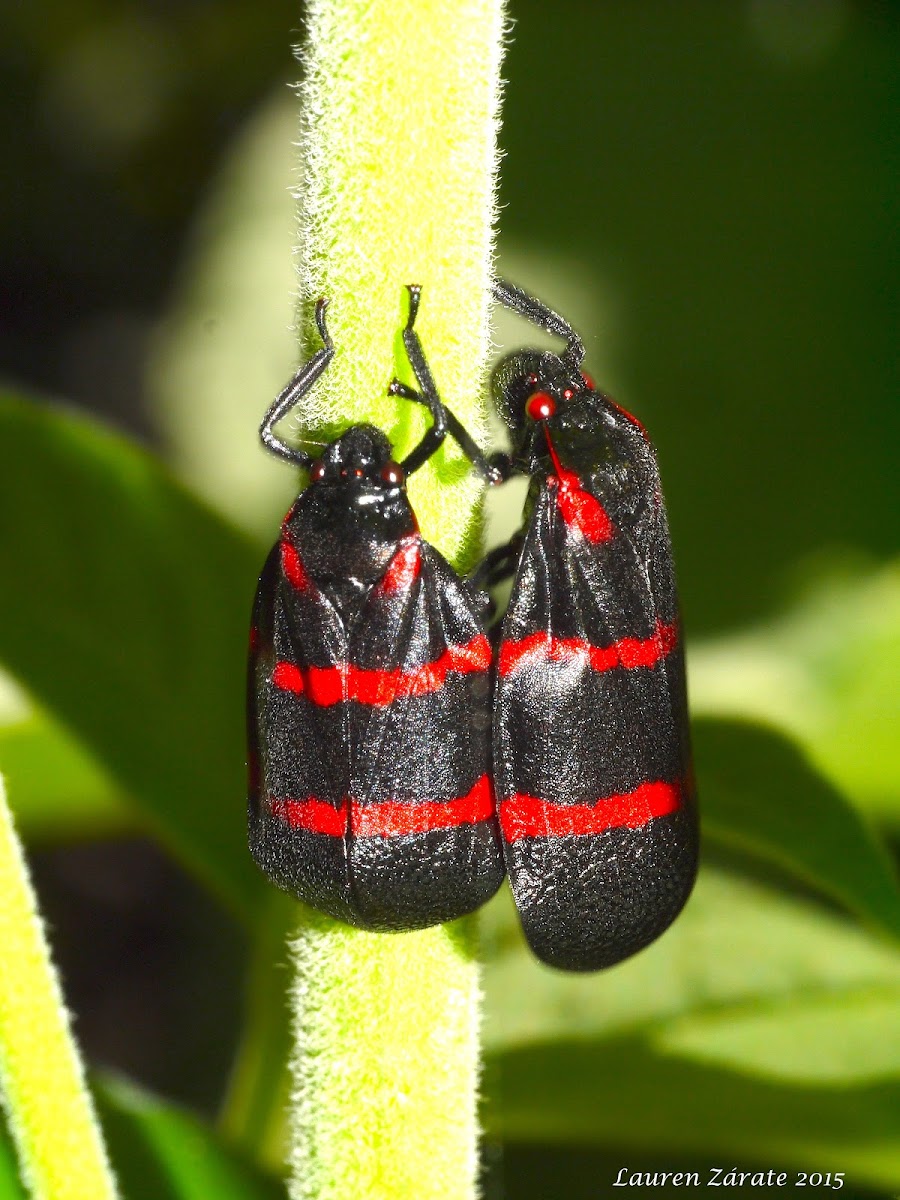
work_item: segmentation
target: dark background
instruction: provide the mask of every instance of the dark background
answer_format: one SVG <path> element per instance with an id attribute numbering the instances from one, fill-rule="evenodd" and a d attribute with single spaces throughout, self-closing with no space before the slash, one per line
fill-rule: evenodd
<path id="1" fill-rule="evenodd" d="M 608 356 L 621 397 L 651 425 L 663 465 L 689 631 L 700 636 L 765 619 L 825 555 L 884 559 L 896 548 L 898 411 L 896 335 L 899 6 L 873 0 L 777 0 L 633 3 L 513 0 L 503 135 L 501 254 L 570 263 L 582 286 L 594 280 L 615 313 L 615 346 Z M 150 443 L 159 440 L 143 376 L 150 338 L 169 301 L 187 240 L 217 167 L 245 121 L 298 71 L 289 47 L 300 38 L 301 17 L 294 2 L 46 1 L 5 6 L 0 21 L 5 101 L 1 109 L 5 172 L 0 197 L 0 369 L 9 381 L 89 407 Z M 221 1091 L 239 1018 L 243 949 L 227 919 L 157 851 L 139 840 L 67 847 L 45 842 L 33 847 L 37 879 L 87 1054 L 176 1097 L 210 1109 Z M 508 1172 L 540 1170 L 525 1157 L 508 1161 Z"/>

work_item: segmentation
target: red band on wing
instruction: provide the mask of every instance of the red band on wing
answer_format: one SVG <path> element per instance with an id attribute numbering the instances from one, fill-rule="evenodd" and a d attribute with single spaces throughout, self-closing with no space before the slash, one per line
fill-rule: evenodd
<path id="1" fill-rule="evenodd" d="M 270 799 L 269 807 L 272 814 L 294 828 L 339 837 L 345 836 L 349 829 L 355 837 L 390 837 L 473 824 L 490 819 L 494 811 L 493 789 L 489 775 L 483 775 L 467 795 L 447 801 L 429 801 L 416 804 L 392 801 L 362 805 L 344 798 L 339 808 L 317 799 Z"/>
<path id="2" fill-rule="evenodd" d="M 578 638 L 556 638 L 546 633 L 537 633 L 520 640 L 502 642 L 498 658 L 498 671 L 501 676 L 510 675 L 523 664 L 546 661 L 555 662 L 571 662 L 579 658 L 587 659 L 592 670 L 605 671 L 620 667 L 624 668 L 651 667 L 673 651 L 678 641 L 677 623 L 664 624 L 657 618 L 654 635 L 646 639 L 624 638 L 606 647 L 598 647 Z"/>
<path id="3" fill-rule="evenodd" d="M 489 775 L 483 775 L 467 795 L 448 801 L 437 801 L 414 804 L 391 802 L 352 807 L 351 825 L 353 834 L 359 837 L 379 836 L 385 837 L 424 832 L 429 830 L 450 828 L 467 824 L 473 824 L 490 819 L 494 811 L 493 789 Z"/>
<path id="4" fill-rule="evenodd" d="M 491 649 L 487 637 L 482 633 L 463 646 L 449 646 L 439 658 L 412 671 L 363 669 L 347 663 L 325 668 L 312 666 L 302 669 L 288 662 L 277 662 L 272 677 L 273 685 L 282 690 L 305 693 L 313 704 L 324 706 L 351 700 L 370 705 L 386 705 L 401 697 L 421 696 L 438 691 L 445 683 L 449 672 L 463 674 L 487 671 L 491 664 Z"/>
<path id="5" fill-rule="evenodd" d="M 281 560 L 283 573 L 293 587 L 300 591 L 306 590 L 311 586 L 309 577 L 297 551 L 289 540 L 281 540 Z"/>
<path id="6" fill-rule="evenodd" d="M 338 809 L 331 804 L 312 798 L 302 800 L 269 798 L 269 808 L 274 816 L 284 821 L 291 827 L 341 837 L 346 833 L 348 825 L 348 807 L 345 800 Z"/>
<path id="7" fill-rule="evenodd" d="M 391 594 L 402 593 L 409 589 L 421 570 L 421 561 L 420 542 L 418 535 L 402 540 L 377 586 L 382 593 Z"/>
<path id="8" fill-rule="evenodd" d="M 582 488 L 579 475 L 563 467 L 548 432 L 545 430 L 546 444 L 557 474 L 548 479 L 548 486 L 557 488 L 557 504 L 564 521 L 569 528 L 576 529 L 591 543 L 600 543 L 611 539 L 615 531 L 613 524 L 601 503 L 591 494 Z"/>
<path id="9" fill-rule="evenodd" d="M 272 684 L 280 690 L 289 691 L 301 694 L 305 691 L 305 683 L 303 673 L 298 667 L 288 661 L 280 661 L 275 666 L 272 677 Z"/>
<path id="10" fill-rule="evenodd" d="M 592 804 L 562 805 L 539 798 L 518 794 L 502 800 L 499 806 L 499 817 L 504 839 L 510 843 L 525 837 L 558 837 L 570 835 L 590 836 L 600 834 L 611 828 L 640 828 L 654 818 L 675 812 L 681 805 L 681 789 L 679 785 L 662 782 L 646 782 L 630 793 L 605 797 Z"/>
<path id="11" fill-rule="evenodd" d="M 564 521 L 568 527 L 577 530 L 587 541 L 596 544 L 610 540 L 614 534 L 614 525 L 602 505 L 594 496 L 582 488 L 578 477 L 575 473 L 557 466 L 558 478 L 557 503 Z"/>

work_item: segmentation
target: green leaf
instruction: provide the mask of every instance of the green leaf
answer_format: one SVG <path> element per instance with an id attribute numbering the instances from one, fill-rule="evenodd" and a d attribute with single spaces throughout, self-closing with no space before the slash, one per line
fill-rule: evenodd
<path id="1" fill-rule="evenodd" d="M 722 1179 L 723 1173 L 736 1165 L 733 1159 L 724 1164 L 718 1155 L 672 1150 L 651 1153 L 642 1149 L 639 1154 L 629 1145 L 580 1146 L 506 1142 L 498 1159 L 496 1175 L 490 1169 L 484 1195 L 507 1197 L 511 1200 L 596 1200 L 613 1195 L 612 1189 L 624 1166 L 628 1173 L 639 1172 L 659 1177 L 652 1187 L 639 1195 L 684 1197 L 686 1180 L 671 1182 L 673 1173 L 699 1172 L 701 1195 L 720 1193 L 706 1191 L 710 1180 Z M 896 1193 L 854 1186 L 852 1174 L 840 1189 L 841 1200 L 896 1200 Z M 781 1192 L 774 1186 L 729 1187 L 725 1193 L 746 1200 L 754 1195 L 770 1200 L 773 1196 L 789 1194 L 787 1187 Z M 769 1159 L 753 1163 L 741 1161 L 738 1169 L 777 1174 L 788 1166 Z M 668 1174 L 668 1183 L 659 1182 L 664 1173 Z M 797 1176 L 789 1175 L 792 1190 Z M 488 1147 L 488 1163 L 493 1147 Z"/>
<path id="2" fill-rule="evenodd" d="M 246 852 L 241 814 L 244 804 L 244 662 L 248 620 L 258 556 L 246 541 L 174 482 L 146 453 L 81 417 L 7 396 L 0 397 L 0 575 L 16 583 L 0 594 L 0 658 L 31 692 L 64 722 L 104 764 L 123 791 L 132 796 L 153 829 L 238 912 L 251 917 L 262 883 Z"/>
<path id="3" fill-rule="evenodd" d="M 900 891 L 888 854 L 854 808 L 817 772 L 791 741 L 771 729 L 740 721 L 700 719 L 694 723 L 694 739 L 704 835 L 750 851 L 793 872 L 847 906 L 851 910 L 900 938 Z"/>
<path id="4" fill-rule="evenodd" d="M 631 1031 L 674 1029 L 685 1018 L 731 1013 L 743 1020 L 750 1014 L 791 1013 L 797 1006 L 844 998 L 852 1009 L 862 998 L 900 994 L 900 957 L 893 948 L 837 916 L 802 901 L 706 867 L 683 913 L 662 937 L 641 953 L 604 973 L 585 975 L 564 974 L 541 965 L 527 952 L 508 894 L 497 898 L 484 911 L 483 928 L 489 958 L 485 976 L 487 1018 L 484 1038 L 492 1051 L 577 1037 L 589 1041 Z M 782 1077 L 808 1078 L 809 1056 L 802 1046 L 784 1055 L 776 1066 Z M 854 1078 L 871 1080 L 871 1062 L 858 1062 Z M 768 1060 L 755 1063 L 750 1053 L 743 1060 L 748 1069 L 768 1071 Z M 825 1043 L 816 1041 L 823 1060 L 822 1079 L 829 1076 Z"/>
<path id="5" fill-rule="evenodd" d="M 225 161 L 200 210 L 178 278 L 173 301 L 155 339 L 147 378 L 153 410 L 169 444 L 173 464 L 201 494 L 240 526 L 261 533 L 271 529 L 290 501 L 291 475 L 260 452 L 255 430 L 267 405 L 287 382 L 300 359 L 297 332 L 292 330 L 297 279 L 291 251 L 296 242 L 296 203 L 290 190 L 296 173 L 297 99 L 281 89 L 251 117 L 227 151 Z"/>
<path id="6" fill-rule="evenodd" d="M 638 1151 L 720 1154 L 755 1162 L 771 1161 L 854 1172 L 862 1179 L 884 1185 L 900 1179 L 900 1051 L 896 1013 L 900 1008 L 900 956 L 866 932 L 813 905 L 706 868 L 682 916 L 656 944 L 614 969 L 590 976 L 565 975 L 537 964 L 525 949 L 507 898 L 491 904 L 486 913 L 487 934 L 496 951 L 486 970 L 488 1131 L 513 1140 L 629 1146 Z"/>
<path id="7" fill-rule="evenodd" d="M 86 836 L 121 831 L 135 825 L 135 812 L 122 799 L 120 790 L 102 767 L 79 742 L 45 711 L 34 705 L 9 678 L 0 675 L 0 766 L 10 791 L 18 830 L 25 838 Z"/>
<path id="8" fill-rule="evenodd" d="M 491 1096 L 487 1109 L 487 1131 L 507 1139 L 629 1145 L 637 1161 L 644 1146 L 686 1154 L 716 1152 L 728 1158 L 795 1165 L 818 1171 L 848 1171 L 863 1181 L 887 1187 L 900 1187 L 900 1085 L 896 1082 L 828 1088 L 784 1084 L 748 1078 L 739 1072 L 675 1058 L 642 1038 L 625 1036 L 602 1043 L 561 1042 L 522 1048 L 487 1060 L 488 1081 L 493 1069 L 502 1080 L 502 1097 Z"/>
<path id="9" fill-rule="evenodd" d="M 130 1200 L 283 1200 L 283 1185 L 277 1180 L 262 1173 L 220 1140 L 216 1133 L 199 1118 L 175 1106 L 144 1093 L 121 1081 L 107 1080 L 98 1090 L 97 1100 L 115 1169 L 124 1195 Z"/>
<path id="10" fill-rule="evenodd" d="M 900 756 L 896 751 L 900 721 L 900 695 L 896 683 L 900 670 L 900 563 L 895 562 L 877 570 L 836 569 L 810 587 L 794 607 L 777 620 L 730 637 L 694 644 L 689 655 L 691 700 L 693 713 L 756 719 L 789 732 L 804 747 L 815 765 L 848 797 L 878 813 L 900 820 Z"/>
<path id="11" fill-rule="evenodd" d="M 669 1024 L 656 1040 L 659 1047 L 670 1053 L 708 1063 L 730 1066 L 761 1078 L 789 1079 L 793 1082 L 831 1085 L 860 1080 L 900 1080 L 900 988 L 895 986 L 812 996 L 765 1007 L 759 1004 L 679 1019 Z"/>

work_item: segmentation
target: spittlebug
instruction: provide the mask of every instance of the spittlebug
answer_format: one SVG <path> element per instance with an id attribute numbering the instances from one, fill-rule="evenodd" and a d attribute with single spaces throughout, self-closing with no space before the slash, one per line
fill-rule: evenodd
<path id="1" fill-rule="evenodd" d="M 322 375 L 335 352 L 325 324 L 325 300 L 318 303 L 315 319 L 324 345 L 272 403 L 259 432 L 271 452 L 308 472 L 309 481 L 283 520 L 281 534 L 262 571 L 253 612 L 249 677 L 249 840 L 253 857 L 273 883 L 351 925 L 382 931 L 415 929 L 455 918 L 479 907 L 496 891 L 505 875 L 491 783 L 490 702 L 491 653 L 478 600 L 438 552 L 420 537 L 404 481 L 438 449 L 446 434 L 444 410 L 414 328 L 420 288 L 410 286 L 410 310 L 402 340 L 421 392 L 403 391 L 429 408 L 434 423 L 411 453 L 398 465 L 386 434 L 371 425 L 354 425 L 315 458 L 280 441 L 273 428 Z"/>
<path id="2" fill-rule="evenodd" d="M 649 944 L 675 919 L 690 893 L 696 872 L 698 836 L 679 614 L 668 529 L 655 454 L 642 424 L 601 392 L 581 370 L 585 347 L 566 320 L 519 288 L 498 282 L 494 295 L 503 305 L 568 343 L 561 354 L 526 349 L 504 357 L 493 372 L 492 389 L 499 412 L 512 431 L 513 451 L 501 473 L 523 472 L 532 476 L 522 533 L 487 557 L 479 575 L 487 585 L 514 573 L 512 591 L 501 629 L 494 700 L 494 776 L 506 866 L 526 937 L 538 958 L 560 968 L 582 971 L 613 965 Z M 493 469 L 476 453 L 472 455 L 487 474 Z"/>

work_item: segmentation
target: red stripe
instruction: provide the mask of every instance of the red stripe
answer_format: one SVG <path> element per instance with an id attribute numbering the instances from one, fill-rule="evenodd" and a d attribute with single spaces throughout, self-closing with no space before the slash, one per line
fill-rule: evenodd
<path id="1" fill-rule="evenodd" d="M 489 775 L 483 775 L 467 795 L 448 801 L 432 801 L 415 804 L 391 802 L 360 806 L 353 805 L 351 821 L 353 835 L 360 837 L 377 836 L 385 837 L 424 832 L 431 830 L 450 828 L 466 824 L 473 824 L 490 819 L 494 811 L 493 789 Z"/>
<path id="2" fill-rule="evenodd" d="M 282 540 L 281 545 L 281 560 L 283 573 L 294 588 L 300 591 L 306 590 L 311 586 L 309 577 L 295 548 L 288 540 Z"/>
<path id="3" fill-rule="evenodd" d="M 291 827 L 334 836 L 343 837 L 347 831 L 348 815 L 347 802 L 343 800 L 339 808 L 314 798 L 303 800 L 269 798 L 269 808 L 274 816 L 283 820 Z"/>
<path id="4" fill-rule="evenodd" d="M 317 799 L 270 799 L 269 807 L 273 815 L 285 821 L 290 827 L 343 838 L 349 829 L 355 837 L 390 837 L 473 824 L 490 819 L 494 812 L 493 791 L 489 775 L 483 775 L 467 795 L 447 801 L 432 801 L 413 803 L 391 801 L 361 805 L 345 798 L 338 808 Z"/>
<path id="5" fill-rule="evenodd" d="M 359 668 L 351 664 L 341 664 L 326 668 L 311 666 L 302 669 L 288 662 L 277 662 L 271 679 L 275 687 L 300 694 L 305 693 L 313 704 L 325 706 L 349 700 L 376 706 L 386 705 L 401 697 L 426 695 L 438 691 L 445 683 L 449 672 L 464 674 L 489 670 L 491 663 L 491 647 L 484 634 L 477 636 L 465 646 L 450 646 L 434 661 L 408 672 L 397 669 L 387 671 Z"/>
<path id="6" fill-rule="evenodd" d="M 505 840 L 511 843 L 525 837 L 559 837 L 569 835 L 589 836 L 600 834 L 611 828 L 640 828 L 654 818 L 675 812 L 681 805 L 681 790 L 680 785 L 662 782 L 646 782 L 631 793 L 604 797 L 592 804 L 564 805 L 518 793 L 500 802 L 499 819 Z"/>
<path id="7" fill-rule="evenodd" d="M 631 669 L 639 667 L 651 667 L 672 652 L 679 642 L 677 624 L 663 624 L 657 617 L 656 630 L 651 637 L 644 639 L 626 637 L 606 647 L 598 647 L 578 638 L 556 638 L 546 633 L 537 633 L 520 640 L 502 642 L 498 658 L 498 671 L 501 676 L 510 675 L 521 666 L 543 661 L 571 663 L 579 659 L 587 659 L 591 668 L 597 671 L 605 671 L 620 667 Z"/>
<path id="8" fill-rule="evenodd" d="M 303 673 L 296 665 L 286 661 L 280 661 L 275 666 L 272 677 L 272 682 L 275 687 L 281 690 L 290 691 L 300 694 L 304 692 L 305 688 Z"/>
<path id="9" fill-rule="evenodd" d="M 418 535 L 402 540 L 377 586 L 382 593 L 395 594 L 407 591 L 420 573 L 421 566 L 420 540 Z"/>
<path id="10" fill-rule="evenodd" d="M 564 521 L 569 528 L 577 530 L 587 541 L 596 544 L 610 540 L 614 534 L 614 526 L 606 511 L 596 498 L 580 486 L 580 480 L 575 473 L 558 467 L 558 480 L 557 503 Z"/>
<path id="11" fill-rule="evenodd" d="M 556 471 L 556 476 L 548 478 L 548 485 L 557 487 L 557 504 L 564 521 L 568 527 L 577 530 L 590 542 L 595 544 L 610 540 L 614 534 L 614 527 L 606 511 L 597 499 L 581 487 L 581 482 L 577 474 L 564 468 L 561 463 L 547 431 L 545 430 L 547 446 Z"/>

